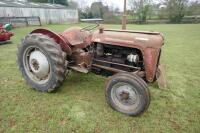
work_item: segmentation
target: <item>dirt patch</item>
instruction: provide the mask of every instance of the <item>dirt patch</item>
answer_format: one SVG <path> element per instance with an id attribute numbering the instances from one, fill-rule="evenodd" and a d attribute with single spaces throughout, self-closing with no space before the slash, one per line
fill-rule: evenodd
<path id="1" fill-rule="evenodd" d="M 10 128 L 14 128 L 16 125 L 16 121 L 14 119 L 10 119 L 9 122 L 9 126 Z"/>
<path id="2" fill-rule="evenodd" d="M 6 133 L 2 130 L 0 130 L 0 133 Z"/>
<path id="3" fill-rule="evenodd" d="M 170 120 L 171 125 L 174 130 L 179 131 L 181 129 L 180 125 L 176 122 L 172 120 Z"/>

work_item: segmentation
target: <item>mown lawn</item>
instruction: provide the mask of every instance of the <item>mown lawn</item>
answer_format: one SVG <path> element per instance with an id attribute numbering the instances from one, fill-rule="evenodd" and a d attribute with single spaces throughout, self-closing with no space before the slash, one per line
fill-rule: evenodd
<path id="1" fill-rule="evenodd" d="M 163 50 L 161 62 L 166 65 L 166 70 L 169 87 L 165 90 L 159 89 L 156 84 L 150 84 L 149 86 L 151 94 L 151 103 L 148 111 L 138 117 L 129 117 L 114 111 L 107 105 L 104 96 L 104 82 L 107 78 L 92 74 L 84 74 L 73 72 L 70 73 L 63 86 L 55 93 L 41 93 L 32 89 L 26 84 L 19 71 L 16 62 L 16 58 L 17 44 L 21 41 L 19 40 L 36 27 L 20 28 L 13 30 L 16 35 L 12 38 L 13 44 L 5 45 L 0 45 L 0 133 L 9 133 L 14 132 L 18 133 L 29 132 L 51 132 L 55 133 L 62 132 L 69 133 L 73 132 L 86 133 L 94 132 L 93 133 L 152 133 L 170 133 L 174 132 L 185 133 L 200 133 L 200 45 L 200 24 L 189 24 L 171 25 L 128 25 L 128 29 L 154 30 L 162 32 L 165 37 L 165 43 Z M 68 25 L 53 25 L 43 26 L 58 32 L 60 32 L 72 25 L 66 24 Z M 107 27 L 114 28 L 120 28 L 120 25 L 106 25 Z M 83 26 L 83 24 L 75 24 L 75 26 Z"/>

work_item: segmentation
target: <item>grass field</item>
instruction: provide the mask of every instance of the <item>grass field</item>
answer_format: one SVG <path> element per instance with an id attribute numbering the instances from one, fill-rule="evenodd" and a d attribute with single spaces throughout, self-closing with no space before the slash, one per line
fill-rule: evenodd
<path id="1" fill-rule="evenodd" d="M 128 29 L 154 30 L 162 32 L 165 37 L 165 43 L 163 50 L 161 62 L 166 65 L 166 70 L 169 87 L 165 90 L 159 89 L 156 84 L 150 84 L 149 86 L 151 94 L 151 103 L 149 109 L 142 115 L 138 117 L 129 117 L 114 111 L 107 105 L 104 96 L 104 82 L 107 78 L 90 73 L 86 74 L 71 72 L 64 84 L 56 93 L 41 93 L 32 89 L 26 84 L 19 71 L 16 62 L 16 58 L 17 44 L 21 41 L 19 40 L 36 27 L 22 28 L 14 29 L 15 36 L 12 38 L 13 44 L 7 45 L 0 45 L 0 133 L 9 133 L 14 132 L 18 133 L 33 132 L 47 132 L 58 133 L 62 132 L 69 133 L 73 132 L 82 133 L 141 133 L 170 133 L 174 132 L 185 133 L 200 133 L 200 45 L 200 24 L 163 25 L 128 25 Z M 60 32 L 72 25 L 49 25 L 43 27 L 49 28 L 57 32 Z M 120 25 L 106 25 L 106 27 L 115 28 L 120 28 Z M 82 24 L 75 24 L 75 26 L 85 26 Z"/>

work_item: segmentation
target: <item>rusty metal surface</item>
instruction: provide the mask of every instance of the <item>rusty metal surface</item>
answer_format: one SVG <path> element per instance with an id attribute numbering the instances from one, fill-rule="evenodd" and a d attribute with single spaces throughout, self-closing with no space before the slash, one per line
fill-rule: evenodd
<path id="1" fill-rule="evenodd" d="M 92 39 L 92 42 L 99 42 L 112 45 L 115 45 L 127 47 L 137 48 L 141 50 L 142 50 L 145 48 L 150 47 L 155 48 L 159 48 L 163 45 L 164 41 L 164 40 L 162 35 L 157 33 L 158 32 L 145 32 L 141 31 L 141 32 L 136 31 L 138 32 L 131 31 L 133 32 L 126 30 L 127 31 L 121 30 L 104 30 L 103 33 L 99 33 L 99 31 L 94 32 Z"/>
<path id="2" fill-rule="evenodd" d="M 144 61 L 146 76 L 147 81 L 152 82 L 153 82 L 155 75 L 158 63 L 158 61 L 160 50 L 162 46 L 164 43 L 164 39 L 162 35 L 160 33 L 156 32 L 149 32 L 139 31 L 121 30 L 103 30 L 102 34 L 98 31 L 96 31 L 93 35 L 92 42 L 95 42 L 107 44 L 121 46 L 139 49 L 142 53 Z"/>
<path id="3" fill-rule="evenodd" d="M 100 62 L 104 63 L 117 65 L 125 67 L 132 68 L 138 70 L 141 68 L 132 66 L 119 63 L 118 63 L 107 61 L 97 59 L 93 59 L 93 61 Z"/>
<path id="4" fill-rule="evenodd" d="M 108 31 L 119 32 L 134 33 L 138 33 L 147 34 L 160 35 L 160 33 L 159 32 L 151 31 L 145 31 L 131 30 L 123 30 L 109 29 L 104 29 L 104 31 Z"/>
<path id="5" fill-rule="evenodd" d="M 72 55 L 72 57 L 74 60 L 75 61 L 75 65 L 80 66 L 87 68 L 91 66 L 91 62 L 92 58 L 91 54 L 88 52 L 86 52 L 81 49 L 77 49 Z"/>
<path id="6" fill-rule="evenodd" d="M 70 28 L 59 34 L 63 37 L 63 38 L 69 42 L 69 44 L 73 46 L 73 47 L 80 48 L 84 48 L 92 43 L 91 42 L 92 33 L 88 31 L 82 30 L 80 29 L 82 28 L 77 27 L 73 27 L 71 28 Z"/>
<path id="7" fill-rule="evenodd" d="M 70 53 L 74 59 L 76 63 L 76 65 L 80 65 L 81 64 L 86 66 L 84 67 L 89 67 L 91 63 L 91 54 L 90 56 L 85 52 L 81 52 L 80 50 L 85 48 L 90 45 L 94 43 L 100 43 L 118 46 L 133 48 L 140 50 L 143 56 L 145 70 L 146 76 L 147 81 L 152 82 L 154 81 L 155 76 L 158 65 L 160 52 L 161 48 L 164 43 L 164 39 L 162 35 L 158 32 L 140 31 L 125 30 L 121 30 L 105 29 L 101 28 L 92 33 L 86 30 L 81 30 L 81 28 L 75 27 L 71 28 L 70 28 L 59 34 L 57 34 L 51 31 L 43 29 L 37 29 L 32 32 L 33 33 L 41 33 L 49 36 L 52 38 L 54 38 L 57 43 L 60 44 L 63 50 Z M 111 68 L 105 68 L 111 71 L 118 71 Z"/>
<path id="8" fill-rule="evenodd" d="M 30 34 L 35 33 L 40 33 L 48 36 L 49 37 L 54 39 L 56 43 L 60 45 L 63 51 L 64 51 L 69 55 L 73 54 L 72 53 L 72 51 L 70 47 L 69 48 L 69 44 L 68 41 L 58 34 L 50 30 L 44 29 L 37 29 L 33 30 Z"/>
<path id="9" fill-rule="evenodd" d="M 122 70 L 121 70 L 110 67 L 100 65 L 96 64 L 92 64 L 92 66 L 93 66 L 107 70 L 115 73 L 122 72 L 127 72 Z"/>
<path id="10" fill-rule="evenodd" d="M 154 80 L 154 79 L 156 72 L 158 61 L 160 50 L 161 49 L 146 48 L 144 51 L 143 57 L 144 59 L 144 63 L 146 75 L 146 79 L 150 82 L 153 82 Z"/>

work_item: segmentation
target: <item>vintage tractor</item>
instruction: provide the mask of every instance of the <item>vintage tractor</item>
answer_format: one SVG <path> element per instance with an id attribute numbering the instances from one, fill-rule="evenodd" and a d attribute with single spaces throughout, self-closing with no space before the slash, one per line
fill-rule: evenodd
<path id="1" fill-rule="evenodd" d="M 108 103 L 113 109 L 125 114 L 132 116 L 137 116 L 146 110 L 150 103 L 150 94 L 147 83 L 154 82 L 159 74 L 158 69 L 161 52 L 161 48 L 164 43 L 164 37 L 158 32 L 124 30 L 104 29 L 102 26 L 96 25 L 94 26 L 90 26 L 83 28 L 70 28 L 61 33 L 57 34 L 50 30 L 44 29 L 37 29 L 33 31 L 24 38 L 18 48 L 18 64 L 23 76 L 31 87 L 43 92 L 49 92 L 53 91 L 59 87 L 65 79 L 69 70 L 73 70 L 84 73 L 92 72 L 109 77 L 106 83 L 105 92 L 106 99 Z M 95 31 L 94 29 L 98 27 Z"/>
<path id="2" fill-rule="evenodd" d="M 6 30 L 3 25 L 0 25 L 0 44 L 4 44 L 9 42 L 11 37 L 14 35 L 12 32 Z"/>

